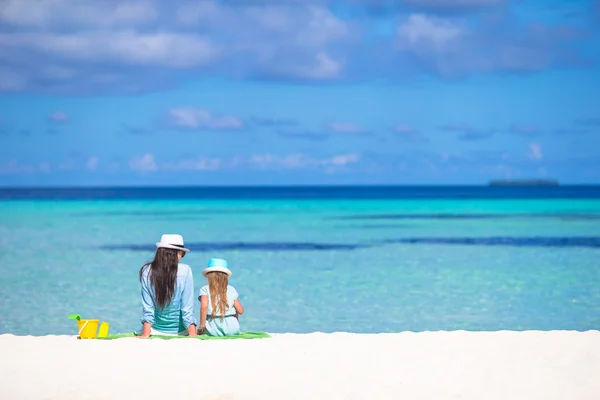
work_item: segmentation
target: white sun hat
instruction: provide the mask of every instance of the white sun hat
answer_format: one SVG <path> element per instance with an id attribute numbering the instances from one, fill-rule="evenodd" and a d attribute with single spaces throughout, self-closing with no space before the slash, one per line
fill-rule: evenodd
<path id="1" fill-rule="evenodd" d="M 230 277 L 232 276 L 232 272 L 228 269 L 226 260 L 217 258 L 211 258 L 208 263 L 208 267 L 203 270 L 202 273 L 205 278 L 209 272 L 222 272 L 226 274 Z"/>
<path id="2" fill-rule="evenodd" d="M 166 248 L 180 250 L 185 252 L 189 252 L 189 249 L 185 248 L 183 238 L 181 235 L 175 234 L 162 234 L 160 242 L 155 243 L 157 248 Z"/>

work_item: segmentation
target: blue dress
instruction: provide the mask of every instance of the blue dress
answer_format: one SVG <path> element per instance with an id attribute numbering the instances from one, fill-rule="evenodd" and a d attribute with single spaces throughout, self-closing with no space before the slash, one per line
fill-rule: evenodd
<path id="1" fill-rule="evenodd" d="M 200 301 L 200 296 L 208 296 L 208 309 L 206 321 L 206 330 L 209 335 L 214 336 L 232 336 L 240 333 L 240 328 L 238 319 L 235 317 L 236 311 L 234 307 L 234 301 L 239 298 L 236 289 L 232 286 L 228 285 L 227 290 L 227 297 L 228 307 L 225 313 L 225 317 L 223 319 L 218 313 L 214 319 L 210 317 L 212 312 L 212 304 L 208 285 L 204 285 L 200 290 L 198 298 Z"/>
<path id="2" fill-rule="evenodd" d="M 149 266 L 144 269 L 141 281 L 142 313 L 141 323 L 147 322 L 151 324 L 153 332 L 157 334 L 172 334 L 185 333 L 189 326 L 196 323 L 194 316 L 194 303 L 193 294 L 194 290 L 193 275 L 190 267 L 185 264 L 179 263 L 178 267 L 175 291 L 170 304 L 162 310 L 155 306 L 155 296 L 153 288 L 149 280 Z"/>

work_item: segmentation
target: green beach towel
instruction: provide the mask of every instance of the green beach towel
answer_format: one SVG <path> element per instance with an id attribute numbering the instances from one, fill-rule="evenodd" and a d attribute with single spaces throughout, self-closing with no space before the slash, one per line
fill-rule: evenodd
<path id="1" fill-rule="evenodd" d="M 271 337 L 268 333 L 264 332 L 243 332 L 239 334 L 232 336 L 210 336 L 205 334 L 197 336 L 192 337 L 184 336 L 178 336 L 156 335 L 150 336 L 149 339 L 160 339 L 164 340 L 177 339 L 188 339 L 211 340 L 220 340 L 243 339 L 254 339 L 269 338 Z M 110 334 L 105 337 L 99 338 L 97 339 L 102 340 L 111 340 L 123 338 L 129 338 L 137 336 L 134 332 L 129 332 L 127 333 Z"/>

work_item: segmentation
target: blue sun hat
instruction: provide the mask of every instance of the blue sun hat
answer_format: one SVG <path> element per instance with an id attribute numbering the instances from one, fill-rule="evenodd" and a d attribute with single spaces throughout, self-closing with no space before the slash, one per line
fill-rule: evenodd
<path id="1" fill-rule="evenodd" d="M 201 272 L 205 278 L 207 274 L 211 272 L 222 272 L 226 274 L 230 277 L 232 276 L 232 272 L 228 268 L 226 260 L 218 258 L 211 258 L 208 263 L 208 266 Z"/>

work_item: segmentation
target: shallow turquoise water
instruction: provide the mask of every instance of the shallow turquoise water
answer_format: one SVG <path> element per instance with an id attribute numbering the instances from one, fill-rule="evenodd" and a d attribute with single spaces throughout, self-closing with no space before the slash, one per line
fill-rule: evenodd
<path id="1" fill-rule="evenodd" d="M 531 329 L 600 329 L 600 245 L 600 200 L 467 200 L 252 200 L 0 201 L 0 333 L 31 334 L 75 334 L 75 325 L 66 315 L 76 312 L 85 317 L 110 321 L 112 333 L 137 329 L 141 310 L 138 271 L 143 263 L 152 259 L 154 245 L 162 233 L 181 233 L 193 249 L 184 260 L 194 269 L 196 292 L 204 282 L 200 272 L 210 257 L 227 258 L 234 273 L 231 283 L 237 288 L 247 312 L 241 320 L 243 330 L 278 332 L 348 331 L 357 332 L 379 332 L 466 329 L 470 330 Z M 588 238 L 577 246 L 567 238 Z M 454 238 L 459 243 L 440 243 L 438 239 Z M 411 243 L 404 239 L 418 239 L 423 242 Z"/>

